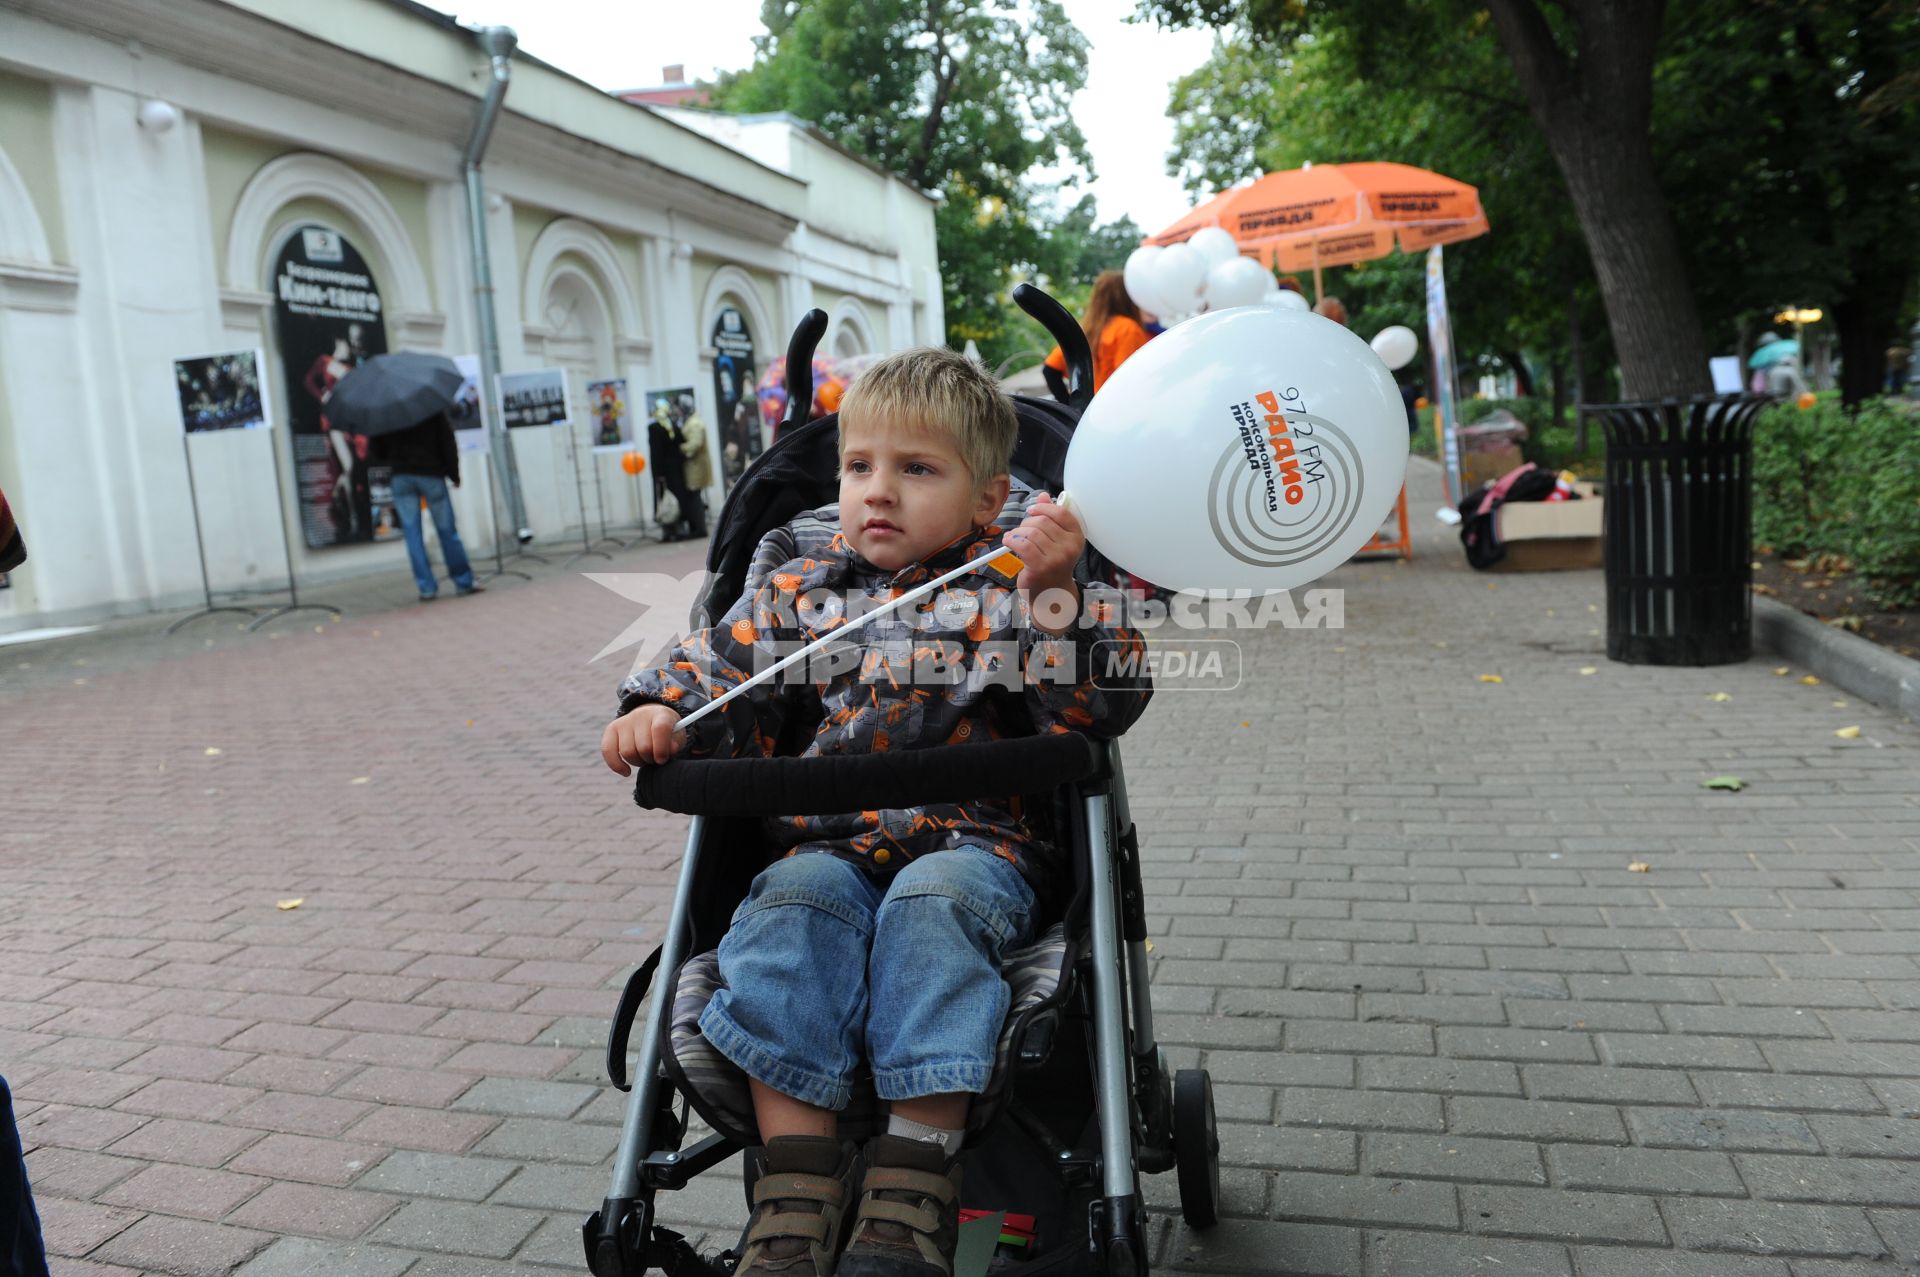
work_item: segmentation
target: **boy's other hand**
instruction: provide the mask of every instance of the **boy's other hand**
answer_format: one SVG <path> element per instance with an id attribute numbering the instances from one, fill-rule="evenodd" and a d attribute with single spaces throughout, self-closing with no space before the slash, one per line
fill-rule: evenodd
<path id="1" fill-rule="evenodd" d="M 684 746 L 686 736 L 677 730 L 680 716 L 665 705 L 648 704 L 640 706 L 610 723 L 603 734 L 601 753 L 603 760 L 612 771 L 623 777 L 630 775 L 633 765 L 664 763 Z"/>
<path id="2" fill-rule="evenodd" d="M 1086 545 L 1085 536 L 1077 517 L 1045 493 L 1039 493 L 1021 524 L 1005 536 L 1004 541 L 1025 563 L 1016 583 L 1026 594 L 1032 607 L 1049 591 L 1064 591 L 1077 607 L 1078 595 L 1072 571 Z M 1044 618 L 1036 611 L 1035 620 L 1043 630 L 1058 634 L 1071 624 L 1071 616 L 1059 617 L 1051 614 L 1060 608 L 1052 608 Z"/>

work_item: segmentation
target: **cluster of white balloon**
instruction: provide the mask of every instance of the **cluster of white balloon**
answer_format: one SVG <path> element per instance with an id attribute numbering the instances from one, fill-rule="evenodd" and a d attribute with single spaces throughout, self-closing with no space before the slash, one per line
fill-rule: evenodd
<path id="1" fill-rule="evenodd" d="M 1233 235 L 1218 227 L 1206 227 L 1184 242 L 1168 246 L 1141 246 L 1130 255 L 1124 267 L 1125 286 L 1134 303 L 1169 327 L 1195 314 L 1258 304 L 1303 311 L 1312 309 L 1302 293 L 1277 287 L 1268 270 L 1255 260 L 1240 255 Z M 1369 343 L 1390 371 L 1410 363 L 1419 350 L 1418 337 L 1408 327 L 1396 325 L 1384 329 Z"/>
<path id="2" fill-rule="evenodd" d="M 1195 233 L 1188 241 L 1170 246 L 1144 246 L 1133 251 L 1124 267 L 1126 289 L 1137 306 L 1168 324 L 1195 313 L 1263 303 L 1309 309 L 1306 299 L 1296 292 L 1278 289 L 1266 268 L 1253 259 L 1241 256 L 1233 236 L 1219 227 L 1207 227 Z"/>

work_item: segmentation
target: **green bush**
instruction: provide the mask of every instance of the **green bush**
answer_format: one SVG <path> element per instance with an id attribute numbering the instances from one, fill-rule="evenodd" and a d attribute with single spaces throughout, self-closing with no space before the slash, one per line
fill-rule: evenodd
<path id="1" fill-rule="evenodd" d="M 1891 400 L 1868 400 L 1855 415 L 1846 413 L 1835 400 L 1825 399 L 1806 411 L 1785 403 L 1763 411 L 1755 426 L 1753 531 L 1756 542 L 1791 557 L 1830 556 L 1847 561 L 1871 597 L 1892 607 L 1920 604 L 1920 416 Z"/>

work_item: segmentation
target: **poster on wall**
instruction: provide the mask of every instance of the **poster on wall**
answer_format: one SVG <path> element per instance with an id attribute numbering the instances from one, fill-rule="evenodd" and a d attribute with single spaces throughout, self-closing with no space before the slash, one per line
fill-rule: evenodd
<path id="1" fill-rule="evenodd" d="M 233 429 L 254 429 L 267 427 L 260 370 L 264 363 L 260 350 L 252 349 L 216 354 L 174 360 L 177 401 L 183 428 L 188 434 Z"/>
<path id="2" fill-rule="evenodd" d="M 754 341 L 738 309 L 726 306 L 716 318 L 710 343 L 714 350 L 715 401 L 722 452 L 722 467 L 725 485 L 729 490 L 736 479 L 763 450 L 764 438 L 759 422 L 755 389 L 756 371 Z"/>
<path id="3" fill-rule="evenodd" d="M 679 434 L 695 412 L 695 393 L 692 386 L 647 391 L 645 396 L 647 473 L 652 476 L 654 504 L 657 511 L 662 496 L 672 489 L 684 487 L 685 460 L 679 445 Z"/>
<path id="4" fill-rule="evenodd" d="M 593 450 L 597 452 L 618 452 L 628 450 L 634 442 L 634 426 L 627 398 L 627 383 L 623 378 L 587 382 L 588 413 L 593 429 Z"/>
<path id="5" fill-rule="evenodd" d="M 390 470 L 369 464 L 367 438 L 333 426 L 326 418 L 325 405 L 336 383 L 362 361 L 388 349 L 379 288 L 361 254 L 337 231 L 318 225 L 296 227 L 274 264 L 274 315 L 287 401 L 295 495 L 307 547 L 318 548 L 396 538 L 400 535 L 391 505 Z"/>
<path id="6" fill-rule="evenodd" d="M 463 381 L 453 402 L 446 411 L 454 430 L 458 450 L 467 453 L 485 453 L 488 449 L 484 401 L 480 389 L 482 375 L 480 358 L 476 353 L 453 356 L 453 361 L 462 373 Z"/>
<path id="7" fill-rule="evenodd" d="M 547 426 L 565 424 L 571 420 L 565 369 L 538 369 L 522 372 L 498 374 L 497 388 L 504 422 L 508 428 Z"/>

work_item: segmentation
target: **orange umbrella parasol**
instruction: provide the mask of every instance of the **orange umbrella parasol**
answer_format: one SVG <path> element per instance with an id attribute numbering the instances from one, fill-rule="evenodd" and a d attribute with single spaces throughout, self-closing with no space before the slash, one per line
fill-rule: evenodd
<path id="1" fill-rule="evenodd" d="M 1213 197 L 1146 242 L 1157 246 L 1182 242 L 1204 227 L 1218 226 L 1231 233 L 1243 251 L 1283 271 L 1316 270 L 1389 256 L 1396 247 L 1410 253 L 1483 235 L 1490 230 L 1475 187 L 1420 168 L 1388 161 L 1312 166 L 1272 173 Z"/>

